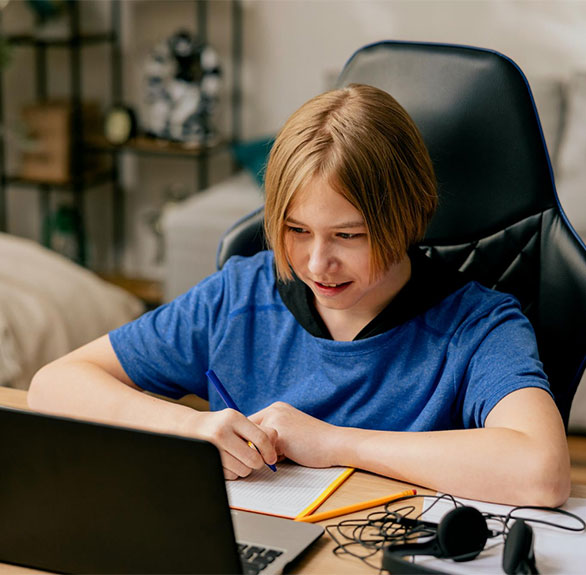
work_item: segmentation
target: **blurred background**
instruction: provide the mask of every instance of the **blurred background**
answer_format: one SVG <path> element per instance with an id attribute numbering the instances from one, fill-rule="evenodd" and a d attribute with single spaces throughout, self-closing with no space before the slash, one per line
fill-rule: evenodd
<path id="1" fill-rule="evenodd" d="M 215 245 L 228 224 L 262 203 L 261 172 L 270 141 L 289 114 L 314 95 L 334 86 L 339 72 L 355 50 L 366 44 L 389 39 L 464 44 L 497 50 L 514 60 L 528 77 L 540 113 L 562 203 L 577 232 L 586 236 L 586 1 L 572 0 L 0 0 L 0 229 L 5 237 L 44 246 L 130 292 L 149 308 L 175 296 L 214 270 Z M 2 255 L 4 269 L 14 266 Z M 14 259 L 21 264 L 28 256 L 18 256 Z"/>
<path id="2" fill-rule="evenodd" d="M 340 69 L 358 47 L 384 38 L 469 44 L 501 51 L 521 66 L 534 90 L 552 155 L 558 154 L 568 106 L 580 104 L 569 100 L 586 66 L 586 1 L 442 0 L 217 0 L 202 2 L 195 0 L 84 0 L 79 2 L 4 0 L 2 12 L 2 96 L 3 174 L 11 176 L 22 175 L 23 154 L 34 145 L 31 105 L 79 99 L 86 111 L 84 138 L 100 137 L 104 118 L 113 104 L 123 104 L 135 113 L 140 134 L 146 132 L 157 104 L 149 103 L 149 75 L 156 76 L 156 51 L 181 31 L 191 32 L 193 43 L 210 47 L 218 59 L 218 85 L 209 119 L 218 141 L 249 141 L 273 135 L 289 114 L 310 97 L 333 86 Z M 119 167 L 117 199 L 111 192 L 112 181 L 86 182 L 82 194 L 85 262 L 93 270 L 122 272 L 125 276 L 163 279 L 164 259 L 157 228 L 158 211 L 164 203 L 185 197 L 227 177 L 234 169 L 230 147 L 216 145 L 216 149 L 184 156 L 176 157 L 162 146 L 152 151 L 128 148 L 114 157 Z M 12 234 L 50 243 L 47 229 L 63 236 L 76 219 L 67 208 L 73 200 L 63 184 L 72 174 L 62 174 L 63 182 L 41 181 L 41 186 L 55 185 L 50 194 L 22 181 L 4 187 L 4 229 Z M 586 228 L 586 201 L 567 197 L 567 211 L 578 229 Z M 95 154 L 93 169 L 107 171 L 112 154 Z M 73 28 L 69 4 L 76 4 L 79 37 L 67 46 Z M 52 245 L 75 257 L 75 248 L 53 239 Z M 61 146 L 71 146 L 72 138 L 63 133 Z M 170 56 L 159 68 L 173 67 Z M 112 221 L 117 208 L 122 222 Z M 120 13 L 113 25 L 112 8 Z"/>

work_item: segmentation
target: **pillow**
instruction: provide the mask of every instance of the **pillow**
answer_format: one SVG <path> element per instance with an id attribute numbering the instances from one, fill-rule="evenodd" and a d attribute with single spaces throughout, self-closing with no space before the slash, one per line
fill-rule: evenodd
<path id="1" fill-rule="evenodd" d="M 264 176 L 269 154 L 275 139 L 274 135 L 245 142 L 240 142 L 233 144 L 232 151 L 235 158 L 240 164 L 244 168 L 249 171 L 254 178 L 258 185 L 262 187 L 264 183 Z"/>

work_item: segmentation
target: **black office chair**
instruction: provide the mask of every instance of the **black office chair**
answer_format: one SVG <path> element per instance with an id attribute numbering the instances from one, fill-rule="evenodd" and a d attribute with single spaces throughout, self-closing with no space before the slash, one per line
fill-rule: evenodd
<path id="1" fill-rule="evenodd" d="M 572 400 L 586 364 L 586 247 L 571 227 L 560 206 L 554 184 L 551 166 L 539 119 L 528 83 L 518 66 L 506 57 L 493 51 L 462 46 L 388 41 L 365 46 L 352 56 L 341 73 L 339 86 L 355 83 L 369 84 L 388 91 L 405 107 L 420 129 L 433 161 L 439 185 L 440 205 L 422 244 L 430 257 L 444 260 L 466 272 L 485 286 L 514 294 L 520 301 L 536 332 L 540 354 L 561 414 L 567 425 Z M 241 221 L 226 234 L 217 254 L 220 267 L 234 253 L 249 255 L 263 247 L 262 210 Z"/>

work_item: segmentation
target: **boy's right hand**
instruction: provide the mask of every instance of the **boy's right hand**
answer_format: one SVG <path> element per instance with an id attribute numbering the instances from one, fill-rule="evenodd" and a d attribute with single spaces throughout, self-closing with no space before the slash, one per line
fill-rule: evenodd
<path id="1" fill-rule="evenodd" d="M 194 412 L 185 431 L 188 435 L 215 443 L 220 452 L 226 480 L 249 476 L 253 469 L 261 469 L 266 463 L 273 464 L 277 461 L 276 445 L 277 441 L 277 432 L 269 427 L 262 427 L 253 423 L 242 414 L 232 409 L 225 409 L 220 411 L 210 412 Z M 258 451 L 248 445 L 249 440 L 257 447 Z"/>

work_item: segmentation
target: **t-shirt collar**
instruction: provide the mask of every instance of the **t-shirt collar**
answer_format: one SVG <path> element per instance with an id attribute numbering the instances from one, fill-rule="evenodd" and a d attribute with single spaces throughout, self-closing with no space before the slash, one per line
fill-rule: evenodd
<path id="1" fill-rule="evenodd" d="M 416 317 L 436 305 L 449 295 L 467 283 L 463 274 L 441 263 L 433 261 L 418 247 L 408 250 L 411 261 L 411 276 L 409 280 L 385 308 L 362 329 L 354 339 L 359 340 L 379 335 Z M 285 305 L 304 329 L 314 337 L 332 339 L 330 332 L 316 309 L 312 290 L 293 273 L 293 280 L 285 282 L 277 279 L 277 289 Z"/>

